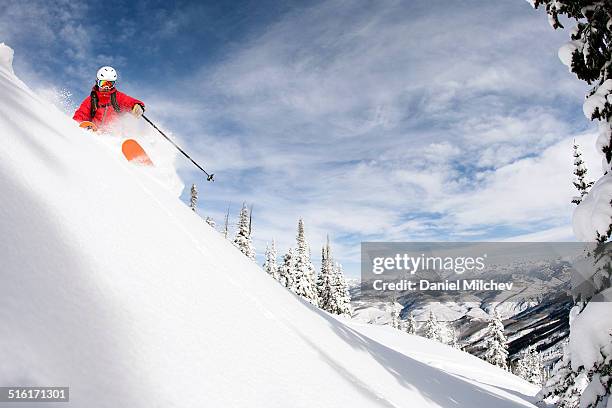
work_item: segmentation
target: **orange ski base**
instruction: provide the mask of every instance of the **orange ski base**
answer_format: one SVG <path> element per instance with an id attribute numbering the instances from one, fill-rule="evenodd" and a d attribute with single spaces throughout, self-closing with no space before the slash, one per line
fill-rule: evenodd
<path id="1" fill-rule="evenodd" d="M 88 121 L 84 121 L 80 123 L 79 127 L 88 130 L 97 131 L 97 126 L 92 122 Z"/>
<path id="2" fill-rule="evenodd" d="M 149 166 L 153 166 L 153 163 L 147 154 L 137 141 L 132 139 L 128 139 L 122 143 L 122 151 L 127 160 L 132 163 Z"/>

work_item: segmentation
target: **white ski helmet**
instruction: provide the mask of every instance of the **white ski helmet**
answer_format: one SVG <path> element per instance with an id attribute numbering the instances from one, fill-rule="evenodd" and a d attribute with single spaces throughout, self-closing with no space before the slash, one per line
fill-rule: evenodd
<path id="1" fill-rule="evenodd" d="M 99 80 L 116 81 L 117 79 L 117 73 L 113 67 L 107 66 L 103 66 L 97 71 L 97 75 L 96 75 L 98 82 Z"/>

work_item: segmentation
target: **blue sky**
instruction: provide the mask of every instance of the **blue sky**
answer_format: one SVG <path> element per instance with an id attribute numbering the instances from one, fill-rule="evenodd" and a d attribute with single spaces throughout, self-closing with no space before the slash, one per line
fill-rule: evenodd
<path id="1" fill-rule="evenodd" d="M 15 72 L 41 94 L 66 88 L 78 103 L 87 94 L 99 65 L 114 65 L 120 73 L 120 89 L 146 102 L 148 116 L 170 131 L 191 154 L 217 174 L 217 183 L 207 185 L 187 162 L 177 161 L 184 184 L 200 186 L 200 212 L 221 221 L 229 203 L 234 219 L 243 200 L 254 205 L 254 235 L 259 254 L 274 236 L 282 253 L 293 243 L 297 219 L 303 216 L 315 259 L 327 233 L 331 234 L 337 256 L 352 275 L 358 271 L 359 243 L 365 240 L 489 240 L 516 239 L 571 240 L 571 140 L 576 137 L 583 145 L 593 176 L 598 172 L 594 151 L 594 126 L 583 117 L 581 103 L 585 89 L 557 59 L 557 50 L 567 39 L 567 32 L 551 30 L 542 11 L 534 11 L 526 1 L 345 1 L 305 2 L 273 1 L 189 2 L 146 1 L 112 2 L 56 2 L 7 0 L 0 7 L 0 39 L 15 49 Z"/>

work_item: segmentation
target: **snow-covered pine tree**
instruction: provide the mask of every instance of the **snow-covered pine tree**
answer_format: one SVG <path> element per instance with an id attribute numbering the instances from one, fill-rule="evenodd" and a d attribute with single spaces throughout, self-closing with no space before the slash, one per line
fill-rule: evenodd
<path id="1" fill-rule="evenodd" d="M 587 385 L 588 381 L 583 370 L 572 370 L 568 344 L 566 343 L 563 348 L 563 353 L 562 357 L 555 365 L 552 371 L 552 375 L 545 384 L 542 390 L 538 393 L 537 398 L 542 401 L 554 404 L 558 408 L 577 408 L 579 405 L 580 397 Z"/>
<path id="2" fill-rule="evenodd" d="M 587 241 L 596 240 L 599 244 L 593 256 L 595 266 L 590 293 L 580 293 L 575 296 L 576 304 L 570 314 L 575 316 L 574 320 L 595 320 L 599 313 L 596 308 L 588 304 L 591 298 L 605 291 L 609 291 L 612 278 L 612 262 L 608 242 L 612 234 L 612 217 L 608 214 L 612 203 L 612 193 L 608 187 L 612 181 L 612 108 L 612 21 L 612 2 L 605 0 L 530 0 L 535 8 L 544 5 L 553 29 L 564 28 L 559 19 L 563 15 L 577 23 L 570 33 L 571 41 L 562 47 L 558 54 L 563 63 L 581 80 L 592 86 L 583 105 L 583 111 L 589 119 L 599 121 L 599 135 L 595 144 L 603 157 L 602 166 L 603 174 L 576 208 L 574 214 L 573 224 L 580 240 Z M 574 383 L 579 383 L 578 379 L 586 377 L 588 384 L 580 396 L 580 408 L 592 408 L 611 405 L 612 397 L 612 337 L 580 347 L 591 347 L 590 352 L 568 348 L 564 358 L 572 371 L 565 371 L 565 378 L 575 377 Z M 557 396 L 563 399 L 575 388 L 569 380 L 560 380 Z M 570 325 L 570 345 L 576 336 L 584 336 L 584 332 L 576 334 Z M 593 331 L 612 328 L 593 327 Z"/>
<path id="3" fill-rule="evenodd" d="M 401 329 L 401 324 L 400 315 L 401 305 L 397 303 L 396 299 L 393 299 L 391 303 L 391 319 L 390 323 L 391 327 L 392 327 L 396 329 Z"/>
<path id="4" fill-rule="evenodd" d="M 430 310 L 429 316 L 424 324 L 423 329 L 423 333 L 424 337 L 430 339 L 438 341 L 442 340 L 440 332 L 440 327 L 438 323 L 437 319 L 434 313 Z"/>
<path id="5" fill-rule="evenodd" d="M 335 305 L 334 293 L 332 285 L 334 271 L 330 244 L 328 235 L 326 245 L 322 247 L 321 270 L 317 277 L 317 291 L 319 298 L 319 307 L 331 313 Z"/>
<path id="6" fill-rule="evenodd" d="M 542 385 L 543 379 L 543 365 L 541 357 L 537 351 L 535 346 L 531 345 L 522 353 L 520 358 L 516 364 L 514 371 L 514 374 L 536 385 Z"/>
<path id="7" fill-rule="evenodd" d="M 452 326 L 450 324 L 447 328 L 448 336 L 448 345 L 449 345 L 454 348 L 462 350 L 462 345 L 459 343 L 456 329 Z"/>
<path id="8" fill-rule="evenodd" d="M 295 260 L 294 252 L 293 248 L 289 248 L 288 252 L 283 256 L 283 261 L 278 269 L 279 281 L 282 285 L 289 289 L 293 291 L 293 287 L 295 280 L 295 276 L 293 275 L 295 270 L 294 264 Z"/>
<path id="9" fill-rule="evenodd" d="M 352 316 L 352 308 L 350 304 L 350 295 L 347 282 L 344 276 L 342 265 L 334 261 L 330 243 L 329 236 L 327 236 L 326 245 L 322 248 L 321 269 L 317 277 L 317 291 L 319 299 L 319 307 L 333 314 Z"/>
<path id="10" fill-rule="evenodd" d="M 198 193 L 197 188 L 195 184 L 192 184 L 191 190 L 191 194 L 189 206 L 192 210 L 192 211 L 196 212 L 198 197 Z"/>
<path id="11" fill-rule="evenodd" d="M 315 269 L 312 263 L 310 250 L 305 235 L 304 224 L 301 218 L 298 223 L 297 242 L 297 246 L 294 253 L 293 272 L 294 282 L 290 289 L 295 293 L 314 305 L 318 305 L 318 297 L 315 279 Z"/>
<path id="12" fill-rule="evenodd" d="M 334 301 L 331 313 L 342 315 L 351 316 L 353 312 L 351 304 L 351 298 L 348 284 L 344 275 L 343 268 L 339 262 L 335 262 L 334 264 L 332 280 L 333 296 Z"/>
<path id="13" fill-rule="evenodd" d="M 266 245 L 265 257 L 265 261 L 263 265 L 263 270 L 275 279 L 279 281 L 279 267 L 277 263 L 277 253 L 274 240 L 272 240 L 272 244 L 270 247 Z"/>
<path id="14" fill-rule="evenodd" d="M 408 315 L 405 325 L 405 331 L 409 334 L 416 334 L 417 326 L 416 321 L 412 312 L 411 311 Z"/>
<path id="15" fill-rule="evenodd" d="M 439 341 L 445 344 L 450 344 L 452 340 L 451 333 L 448 326 L 447 322 L 437 320 L 438 329 L 439 337 L 440 337 Z"/>
<path id="16" fill-rule="evenodd" d="M 253 206 L 252 204 L 249 210 L 249 216 L 248 231 L 250 237 L 252 234 L 252 222 L 253 210 Z"/>
<path id="17" fill-rule="evenodd" d="M 574 148 L 573 158 L 574 156 L 574 164 L 575 168 L 573 174 L 577 177 L 573 180 L 573 184 L 578 191 L 579 195 L 572 198 L 572 202 L 578 205 L 582 200 L 584 196 L 588 193 L 589 188 L 593 185 L 592 181 L 588 182 L 586 179 L 587 169 L 582 158 L 582 154 L 579 146 L 574 140 L 573 150 Z"/>
<path id="18" fill-rule="evenodd" d="M 223 234 L 225 239 L 228 239 L 229 233 L 229 222 L 230 206 L 228 206 L 226 214 L 224 220 L 224 225 Z"/>
<path id="19" fill-rule="evenodd" d="M 507 345 L 507 340 L 504 333 L 504 326 L 499 312 L 495 310 L 486 330 L 485 339 L 486 348 L 483 359 L 491 364 L 507 370 L 508 369 L 507 360 L 508 356 Z"/>
<path id="20" fill-rule="evenodd" d="M 239 218 L 238 229 L 237 234 L 234 240 L 234 245 L 246 256 L 251 260 L 255 261 L 255 250 L 254 250 L 251 238 L 251 232 L 250 217 L 248 208 L 244 202 L 241 210 Z"/>
<path id="21" fill-rule="evenodd" d="M 214 229 L 216 228 L 216 224 L 213 218 L 209 216 L 208 215 L 205 219 L 205 222 Z"/>

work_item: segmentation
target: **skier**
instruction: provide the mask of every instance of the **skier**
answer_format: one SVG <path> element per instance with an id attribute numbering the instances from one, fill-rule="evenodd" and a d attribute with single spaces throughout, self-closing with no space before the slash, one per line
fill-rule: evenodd
<path id="1" fill-rule="evenodd" d="M 73 119 L 80 123 L 87 122 L 91 122 L 95 125 L 86 124 L 88 128 L 95 130 L 98 128 L 104 128 L 115 120 L 120 112 L 130 112 L 136 117 L 140 117 L 144 112 L 145 103 L 116 90 L 115 85 L 117 78 L 117 74 L 114 68 L 108 66 L 104 66 L 99 69 L 96 76 L 97 80 L 92 89 L 90 96 L 84 100 L 74 114 Z"/>

